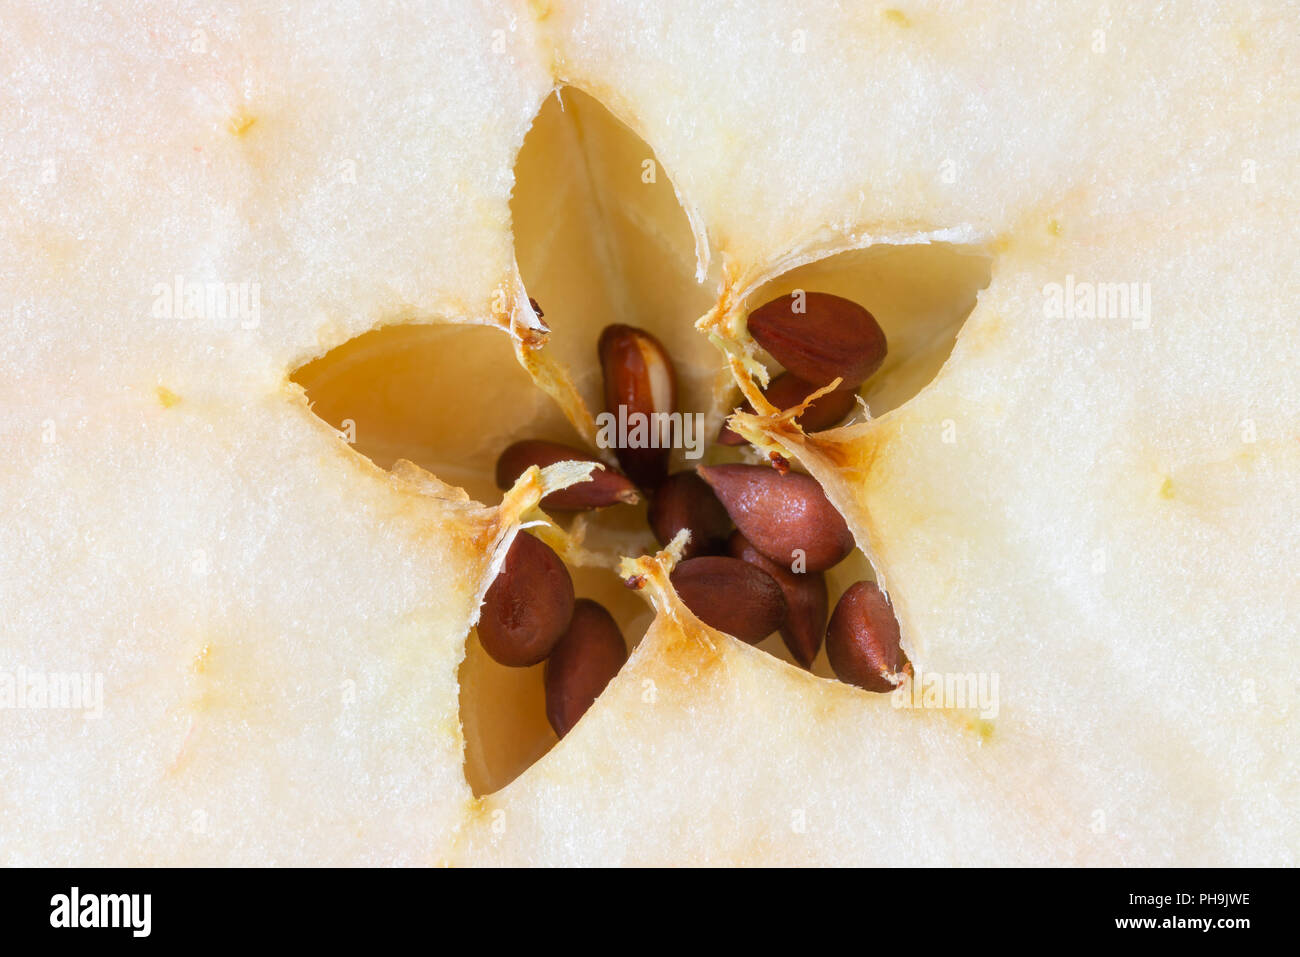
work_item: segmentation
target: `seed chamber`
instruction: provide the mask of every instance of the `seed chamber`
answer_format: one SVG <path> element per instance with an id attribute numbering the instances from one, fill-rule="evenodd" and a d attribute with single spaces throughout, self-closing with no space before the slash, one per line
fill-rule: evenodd
<path id="1" fill-rule="evenodd" d="M 618 321 L 643 328 L 658 337 L 677 363 L 680 410 L 704 414 L 710 446 L 703 459 L 689 461 L 676 449 L 672 469 L 723 461 L 756 461 L 749 450 L 711 445 L 721 418 L 740 397 L 714 399 L 724 371 L 721 355 L 693 325 L 714 303 L 720 277 L 696 278 L 696 238 L 667 173 L 647 144 L 592 97 L 571 87 L 545 100 L 518 154 L 511 205 L 517 262 L 528 293 L 540 303 L 552 333 L 546 352 L 567 370 L 591 412 L 602 412 L 602 383 L 595 342 L 604 326 Z M 584 445 L 555 402 L 519 366 L 507 333 L 489 326 L 394 324 L 361 335 L 299 369 L 292 378 L 304 387 L 316 415 L 355 438 L 354 448 L 383 468 L 407 458 L 486 504 L 500 499 L 493 476 L 496 458 L 509 443 L 528 437 Z M 750 308 L 798 288 L 836 293 L 861 303 L 873 313 L 889 337 L 889 357 L 859 391 L 876 417 L 900 406 L 935 377 L 990 274 L 990 257 L 978 248 L 938 243 L 870 246 L 801 266 L 761 286 L 746 301 Z M 466 776 L 475 794 L 488 794 L 508 784 L 557 743 L 545 716 L 543 666 L 513 669 L 490 660 L 471 631 L 459 675 Z M 586 548 L 610 561 L 656 548 L 643 503 L 576 517 L 554 516 L 566 528 L 581 523 Z M 601 601 L 614 615 L 631 649 L 645 632 L 653 616 L 647 604 L 606 567 L 571 568 L 577 595 Z M 857 550 L 828 574 L 831 605 L 851 582 L 873 577 L 868 560 Z M 758 646 L 790 662 L 791 657 L 775 634 Z M 831 677 L 824 650 L 814 663 L 814 674 Z"/>

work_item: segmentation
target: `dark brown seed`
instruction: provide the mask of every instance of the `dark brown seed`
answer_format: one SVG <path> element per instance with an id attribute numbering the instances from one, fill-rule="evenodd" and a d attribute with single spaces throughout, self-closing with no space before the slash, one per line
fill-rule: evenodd
<path id="1" fill-rule="evenodd" d="M 697 468 L 697 472 L 711 486 L 739 529 L 757 549 L 779 564 L 790 568 L 803 553 L 802 567 L 809 571 L 824 571 L 841 561 L 854 548 L 854 540 L 843 518 L 826 497 L 820 485 L 809 476 L 793 472 L 782 474 L 766 466 L 732 464 Z"/>
<path id="2" fill-rule="evenodd" d="M 639 443 L 637 448 L 619 446 L 615 451 L 622 468 L 641 488 L 653 488 L 666 476 L 670 452 L 667 436 L 656 436 L 656 413 L 671 414 L 676 409 L 676 375 L 671 359 L 657 339 L 642 329 L 616 323 L 605 328 L 599 340 L 598 351 L 604 378 L 605 410 L 628 423 L 628 439 Z M 643 426 L 637 435 L 638 420 Z"/>
<path id="3" fill-rule="evenodd" d="M 817 399 L 795 420 L 806 433 L 814 433 L 830 428 L 845 418 L 856 405 L 856 393 L 849 389 L 839 389 Z M 764 392 L 765 397 L 780 411 L 798 405 L 819 387 L 786 372 L 775 377 Z M 718 443 L 733 446 L 745 444 L 745 439 L 724 425 L 718 436 Z M 752 412 L 752 406 L 747 401 L 742 407 L 742 411 Z"/>
<path id="4" fill-rule="evenodd" d="M 682 528 L 690 529 L 691 536 L 682 556 L 683 560 L 723 551 L 732 526 L 731 519 L 708 484 L 692 471 L 683 471 L 669 476 L 655 489 L 648 512 L 648 520 L 660 544 L 666 546 Z"/>
<path id="5" fill-rule="evenodd" d="M 536 299 L 532 297 L 529 297 L 530 306 L 538 318 L 543 318 L 545 314 Z"/>
<path id="6" fill-rule="evenodd" d="M 570 575 L 558 555 L 542 541 L 524 532 L 519 532 L 512 543 L 500 572 L 486 592 L 477 629 L 482 648 L 497 662 L 511 667 L 523 667 L 536 664 L 545 659 L 568 627 L 574 606 L 574 590 Z"/>
<path id="7" fill-rule="evenodd" d="M 640 498 L 633 483 L 623 475 L 606 467 L 593 470 L 590 481 L 581 482 L 543 497 L 540 504 L 545 509 L 556 511 L 579 511 L 619 504 L 635 504 Z M 525 440 L 512 444 L 503 451 L 497 462 L 496 479 L 499 488 L 506 489 L 530 466 L 544 467 L 562 461 L 598 462 L 597 457 L 588 452 L 558 443 L 539 440 Z"/>
<path id="8" fill-rule="evenodd" d="M 602 605 L 590 599 L 576 600 L 570 625 L 546 661 L 544 676 L 547 718 L 556 733 L 561 739 L 569 732 L 626 662 L 627 652 L 623 636 L 612 616 Z"/>
<path id="9" fill-rule="evenodd" d="M 781 627 L 787 615 L 787 606 L 780 586 L 764 571 L 739 559 L 714 556 L 706 556 L 683 561 L 675 567 L 670 577 L 674 588 L 683 602 L 702 622 L 751 644 L 756 643 Z"/>
<path id="10" fill-rule="evenodd" d="M 804 312 L 793 311 L 801 299 L 793 295 L 780 296 L 751 312 L 748 318 L 748 330 L 755 340 L 789 371 L 820 388 L 841 377 L 841 389 L 855 389 L 881 366 L 888 350 L 885 335 L 873 316 L 865 308 L 847 299 L 826 293 L 806 292 L 802 299 Z"/>
<path id="11" fill-rule="evenodd" d="M 795 660 L 805 668 L 811 668 L 823 641 L 827 624 L 828 608 L 828 591 L 824 574 L 819 572 L 796 573 L 786 566 L 780 565 L 758 551 L 738 530 L 730 538 L 728 551 L 731 556 L 742 560 L 768 573 L 782 590 L 788 606 L 787 620 L 780 630 L 783 641 Z"/>
<path id="12" fill-rule="evenodd" d="M 833 671 L 840 680 L 872 692 L 887 693 L 897 687 L 891 676 L 899 672 L 906 659 L 901 651 L 899 625 L 888 600 L 873 581 L 860 581 L 849 587 L 841 597 L 830 619 L 826 639 L 827 656 Z"/>

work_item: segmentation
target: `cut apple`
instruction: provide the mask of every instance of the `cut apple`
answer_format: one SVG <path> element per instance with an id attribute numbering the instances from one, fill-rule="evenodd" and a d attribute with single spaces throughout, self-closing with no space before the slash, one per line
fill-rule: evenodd
<path id="1" fill-rule="evenodd" d="M 1294 13 L 1212 5 L 1191 11 L 1022 3 L 871 8 L 816 2 L 698 3 L 678 10 L 614 0 L 598 4 L 486 4 L 358 17 L 326 6 L 292 22 L 257 7 L 200 28 L 172 8 L 59 22 L 20 6 L 1 14 L 17 67 L 1 93 L 0 305 L 11 329 L 0 363 L 13 440 L 0 476 L 3 633 L 0 637 L 0 858 L 9 863 L 413 863 L 1295 864 L 1300 855 L 1295 720 L 1300 388 L 1294 361 Z M 752 457 L 774 451 L 819 480 L 859 547 L 830 577 L 833 595 L 869 577 L 888 591 L 915 674 L 896 695 L 873 695 L 831 679 L 823 654 L 811 672 L 708 628 L 680 604 L 639 509 L 550 523 L 536 503 L 576 474 L 559 465 L 498 491 L 491 466 L 505 444 L 526 437 L 591 444 L 600 400 L 595 338 L 610 321 L 647 327 L 680 364 L 685 408 L 706 414 L 709 436 L 775 366 L 745 332 L 747 310 L 798 287 L 850 296 L 877 314 L 892 350 L 846 426 L 806 435 L 779 414 L 735 415 Z M 473 632 L 481 599 L 523 523 L 564 554 L 580 593 L 607 603 L 634 649 L 624 668 L 559 744 L 546 723 L 538 668 L 507 671 L 484 659 Z M 103 689 L 99 710 L 18 695 L 19 683 L 70 684 Z"/>

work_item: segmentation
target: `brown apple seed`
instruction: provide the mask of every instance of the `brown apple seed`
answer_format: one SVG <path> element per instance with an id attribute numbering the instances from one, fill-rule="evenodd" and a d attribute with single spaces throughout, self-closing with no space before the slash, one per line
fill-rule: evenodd
<path id="1" fill-rule="evenodd" d="M 634 504 L 640 499 L 635 485 L 625 476 L 607 467 L 592 470 L 590 480 L 551 493 L 543 497 L 540 504 L 545 509 L 553 511 L 581 511 L 621 504 Z M 599 462 L 599 458 L 588 452 L 558 443 L 540 440 L 523 440 L 512 444 L 504 450 L 498 459 L 496 467 L 496 481 L 499 488 L 507 490 L 529 466 L 543 467 L 562 461 Z"/>
<path id="2" fill-rule="evenodd" d="M 623 471 L 643 488 L 653 488 L 666 476 L 670 452 L 665 441 L 660 441 L 661 448 L 648 447 L 656 426 L 656 414 L 671 414 L 676 408 L 676 375 L 672 361 L 657 339 L 644 330 L 616 323 L 605 328 L 599 339 L 598 350 L 604 381 L 605 410 L 617 416 L 621 407 L 625 408 L 630 426 L 634 416 L 645 423 L 646 447 L 625 447 L 622 442 L 615 451 Z"/>
<path id="3" fill-rule="evenodd" d="M 739 559 L 715 556 L 704 556 L 683 561 L 675 567 L 670 577 L 674 588 L 685 605 L 704 623 L 751 644 L 756 643 L 781 627 L 787 615 L 786 601 L 779 585 L 764 571 Z"/>
<path id="4" fill-rule="evenodd" d="M 782 474 L 766 466 L 732 464 L 700 467 L 696 471 L 713 489 L 738 528 L 757 549 L 779 564 L 792 568 L 802 552 L 804 570 L 823 571 L 838 563 L 853 550 L 854 540 L 843 518 L 826 497 L 819 483 L 808 475 L 792 472 Z"/>
<path id="5" fill-rule="evenodd" d="M 545 664 L 544 679 L 547 717 L 556 734 L 562 739 L 586 712 L 627 660 L 628 654 L 623 636 L 611 614 L 601 604 L 583 597 L 575 602 L 570 626 L 559 640 Z"/>
<path id="6" fill-rule="evenodd" d="M 669 476 L 655 489 L 648 511 L 648 520 L 660 544 L 666 546 L 682 528 L 690 529 L 691 537 L 683 552 L 682 560 L 723 551 L 733 524 L 726 510 L 707 483 L 692 471 L 682 471 Z"/>
<path id="7" fill-rule="evenodd" d="M 838 378 L 844 380 L 839 388 L 854 390 L 880 367 L 887 353 L 885 334 L 869 311 L 848 299 L 827 293 L 807 292 L 801 296 L 785 295 L 772 300 L 751 312 L 748 318 L 748 329 L 753 338 L 789 371 L 821 388 Z M 795 312 L 801 305 L 804 311 Z"/>
<path id="8" fill-rule="evenodd" d="M 728 544 L 729 554 L 768 573 L 782 590 L 788 607 L 787 621 L 780 627 L 780 633 L 787 648 L 798 663 L 806 669 L 810 669 L 822 645 L 828 618 L 828 591 L 825 576 L 820 572 L 797 573 L 765 556 L 738 531 L 732 534 Z"/>
<path id="9" fill-rule="evenodd" d="M 901 650 L 899 625 L 887 598 L 874 582 L 864 580 L 854 584 L 842 595 L 830 619 L 826 636 L 827 655 L 833 671 L 840 680 L 872 692 L 888 693 L 896 687 L 895 675 L 899 673 L 906 659 Z"/>
<path id="10" fill-rule="evenodd" d="M 574 590 L 570 575 L 558 555 L 547 545 L 533 536 L 521 531 L 516 535 L 498 575 L 486 592 L 477 628 L 479 639 L 485 651 L 497 662 L 512 667 L 523 667 L 536 664 L 545 659 L 568 627 L 574 606 Z"/>

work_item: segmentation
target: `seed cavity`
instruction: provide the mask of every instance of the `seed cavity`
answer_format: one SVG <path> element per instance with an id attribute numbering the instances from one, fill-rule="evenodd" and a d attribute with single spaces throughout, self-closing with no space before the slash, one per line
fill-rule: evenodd
<path id="1" fill-rule="evenodd" d="M 908 665 L 900 647 L 898 624 L 887 599 L 871 581 L 857 582 L 842 596 L 831 615 L 826 570 L 843 560 L 856 544 L 846 523 L 813 477 L 793 471 L 785 456 L 769 451 L 770 465 L 719 464 L 668 474 L 670 445 L 615 448 L 623 472 L 605 467 L 592 452 L 561 443 L 531 438 L 510 444 L 497 459 L 496 482 L 508 490 L 527 469 L 569 462 L 602 464 L 587 481 L 548 493 L 539 504 L 549 511 L 585 511 L 650 499 L 646 518 L 660 544 L 682 552 L 669 578 L 680 601 L 703 623 L 753 645 L 778 631 L 793 660 L 810 670 L 824 643 L 833 671 L 842 680 L 873 691 L 891 691 Z M 561 739 L 569 733 L 627 661 L 627 645 L 615 619 L 604 606 L 589 598 L 575 599 L 573 581 L 558 554 L 538 538 L 520 532 L 486 595 L 477 631 L 485 652 L 501 664 L 523 668 L 543 661 L 547 721 Z M 794 419 L 808 433 L 834 427 L 854 410 L 857 386 L 882 363 L 887 346 L 878 325 L 863 307 L 830 294 L 806 293 L 806 312 L 795 312 L 791 297 L 771 301 L 750 314 L 750 332 L 787 371 L 775 377 L 763 394 L 774 407 L 786 411 L 801 407 L 810 395 L 830 386 Z M 653 334 L 617 323 L 604 328 L 598 343 L 607 413 L 653 422 L 677 412 L 677 379 L 672 360 Z M 648 579 L 625 560 L 624 585 L 644 589 Z M 744 445 L 744 439 L 725 427 L 717 437 L 720 445 Z"/>

